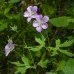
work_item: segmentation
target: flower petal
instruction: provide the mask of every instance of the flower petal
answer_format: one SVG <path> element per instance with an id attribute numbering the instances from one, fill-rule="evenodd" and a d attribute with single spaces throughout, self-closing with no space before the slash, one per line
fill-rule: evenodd
<path id="1" fill-rule="evenodd" d="M 41 26 L 43 29 L 47 29 L 48 28 L 48 24 L 46 23 L 45 23 Z"/>
<path id="2" fill-rule="evenodd" d="M 41 21 L 41 20 L 43 16 L 41 15 L 37 15 L 36 18 L 36 20 Z"/>
<path id="3" fill-rule="evenodd" d="M 42 22 L 46 23 L 47 21 L 48 23 L 49 17 L 48 16 L 44 16 L 42 19 Z"/>
<path id="4" fill-rule="evenodd" d="M 37 6 L 33 6 L 32 9 L 33 12 L 37 12 L 37 8 L 38 10 Z"/>
<path id="5" fill-rule="evenodd" d="M 32 18 L 36 18 L 37 16 L 37 14 L 35 14 L 30 17 Z"/>
<path id="6" fill-rule="evenodd" d="M 40 26 L 36 27 L 36 29 L 39 33 L 40 32 L 42 31 L 42 28 L 43 27 Z"/>
<path id="7" fill-rule="evenodd" d="M 38 21 L 34 21 L 33 23 L 33 27 L 38 27 L 39 25 Z"/>
<path id="8" fill-rule="evenodd" d="M 28 11 L 24 12 L 24 17 L 29 17 L 30 15 Z"/>
<path id="9" fill-rule="evenodd" d="M 27 18 L 27 21 L 30 22 L 32 18 L 28 17 L 30 18 Z"/>
<path id="10" fill-rule="evenodd" d="M 31 12 L 32 10 L 32 6 L 29 6 L 27 9 L 28 12 Z"/>
<path id="11" fill-rule="evenodd" d="M 5 47 L 5 56 L 8 56 L 9 52 L 10 54 L 10 49 L 8 43 Z"/>

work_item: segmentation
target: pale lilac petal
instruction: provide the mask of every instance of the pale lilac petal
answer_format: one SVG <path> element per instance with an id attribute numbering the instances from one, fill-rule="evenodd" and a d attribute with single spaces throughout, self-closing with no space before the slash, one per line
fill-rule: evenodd
<path id="1" fill-rule="evenodd" d="M 43 16 L 41 15 L 37 15 L 36 18 L 36 20 L 41 21 L 41 20 Z"/>
<path id="2" fill-rule="evenodd" d="M 48 24 L 46 23 L 45 23 L 41 26 L 43 29 L 47 29 L 48 28 Z"/>
<path id="3" fill-rule="evenodd" d="M 29 6 L 27 9 L 28 12 L 31 12 L 32 10 L 32 6 Z"/>
<path id="4" fill-rule="evenodd" d="M 10 49 L 8 45 L 8 43 L 5 47 L 5 56 L 8 56 L 9 52 L 10 54 Z"/>
<path id="5" fill-rule="evenodd" d="M 27 18 L 27 21 L 30 22 L 32 18 L 28 17 L 30 18 Z"/>
<path id="6" fill-rule="evenodd" d="M 7 55 L 14 49 L 15 45 L 16 44 L 8 43 L 5 47 L 5 56 L 9 56 Z"/>
<path id="7" fill-rule="evenodd" d="M 28 11 L 24 12 L 24 17 L 29 17 L 30 15 Z"/>
<path id="8" fill-rule="evenodd" d="M 42 20 L 44 23 L 48 22 L 49 18 L 48 16 L 44 16 L 42 19 Z"/>
<path id="9" fill-rule="evenodd" d="M 37 14 L 35 14 L 30 17 L 32 18 L 36 18 L 37 16 Z"/>
<path id="10" fill-rule="evenodd" d="M 32 9 L 33 12 L 37 12 L 38 9 L 37 6 L 33 6 Z"/>
<path id="11" fill-rule="evenodd" d="M 36 27 L 36 29 L 39 33 L 40 32 L 42 31 L 42 28 L 43 27 L 40 26 Z"/>
<path id="12" fill-rule="evenodd" d="M 38 27 L 39 25 L 38 21 L 34 21 L 33 23 L 33 27 Z"/>

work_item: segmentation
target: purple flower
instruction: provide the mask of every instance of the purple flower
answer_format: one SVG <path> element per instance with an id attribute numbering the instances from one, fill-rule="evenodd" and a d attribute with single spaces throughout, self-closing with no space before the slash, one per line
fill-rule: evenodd
<path id="1" fill-rule="evenodd" d="M 27 17 L 27 21 L 30 22 L 32 18 L 36 18 L 37 14 L 37 10 L 38 10 L 37 6 L 30 6 L 26 9 L 28 10 L 24 12 L 24 17 Z"/>
<path id="2" fill-rule="evenodd" d="M 36 30 L 39 32 L 43 31 L 41 30 L 43 29 L 47 29 L 48 28 L 48 24 L 47 23 L 49 19 L 49 17 L 48 16 L 44 16 L 44 18 L 42 15 L 38 15 L 37 14 L 36 19 L 33 23 L 33 27 L 36 27 Z"/>
<path id="3" fill-rule="evenodd" d="M 9 56 L 7 55 L 14 49 L 15 45 L 14 43 L 13 45 L 12 39 L 11 41 L 9 38 L 8 43 L 5 47 L 5 56 Z"/>

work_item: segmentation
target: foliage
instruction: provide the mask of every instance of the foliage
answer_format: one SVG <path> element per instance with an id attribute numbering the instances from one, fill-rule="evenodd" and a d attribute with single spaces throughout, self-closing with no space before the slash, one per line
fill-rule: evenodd
<path id="1" fill-rule="evenodd" d="M 72 0 L 0 0 L 0 74 L 36 74 L 73 74 L 74 72 L 74 1 Z M 33 27 L 33 19 L 31 24 L 31 22 L 27 22 L 27 19 L 23 16 L 28 6 L 37 6 L 38 8 L 37 14 L 47 15 L 49 17 L 49 21 L 48 23 L 46 22 L 48 25 L 48 29 L 46 30 L 44 30 L 40 33 L 36 32 L 36 31 Z M 15 44 L 15 49 L 11 52 L 10 53 L 6 58 L 5 53 L 5 45 L 7 45 L 7 40 L 10 40 L 8 39 L 12 39 L 14 44 Z M 43 20 L 41 23 L 42 24 Z M 10 46 L 9 47 L 10 49 Z"/>

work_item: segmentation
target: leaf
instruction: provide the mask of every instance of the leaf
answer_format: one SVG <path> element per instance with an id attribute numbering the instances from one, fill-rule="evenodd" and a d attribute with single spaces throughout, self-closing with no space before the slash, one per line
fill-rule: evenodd
<path id="1" fill-rule="evenodd" d="M 63 70 L 65 65 L 65 62 L 67 62 L 63 60 L 58 64 L 57 71 Z"/>
<path id="2" fill-rule="evenodd" d="M 47 68 L 47 64 L 50 62 L 47 60 L 45 60 L 41 59 L 39 63 L 37 64 L 43 68 Z"/>
<path id="3" fill-rule="evenodd" d="M 57 50 L 60 51 L 62 53 L 67 55 L 68 56 L 73 57 L 74 55 L 73 53 L 69 52 L 67 51 L 69 50 Z"/>
<path id="4" fill-rule="evenodd" d="M 31 50 L 35 52 L 41 50 L 42 46 L 37 46 L 29 48 L 29 50 Z"/>
<path id="5" fill-rule="evenodd" d="M 56 40 L 56 47 L 59 48 L 60 46 L 60 39 Z"/>
<path id="6" fill-rule="evenodd" d="M 15 73 L 16 74 L 20 74 L 18 73 L 24 74 L 27 72 L 25 71 L 29 68 L 23 67 L 17 67 Z"/>
<path id="7" fill-rule="evenodd" d="M 21 58 L 23 62 L 26 67 L 30 67 L 30 61 L 25 55 L 21 57 Z"/>
<path id="8" fill-rule="evenodd" d="M 3 29 L 7 28 L 7 22 L 3 20 L 1 20 L 0 23 L 0 31 L 5 30 Z"/>
<path id="9" fill-rule="evenodd" d="M 19 61 L 15 62 L 10 62 L 10 63 L 15 65 L 18 66 L 26 66 L 23 64 L 19 63 Z"/>
<path id="10" fill-rule="evenodd" d="M 15 3 L 20 2 L 20 0 L 10 0 L 9 3 Z"/>
<path id="11" fill-rule="evenodd" d="M 56 47 L 49 47 L 47 48 L 51 50 L 47 52 L 49 52 L 50 53 L 51 51 L 51 56 L 54 56 L 58 54 L 57 50 L 60 48 Z"/>
<path id="12" fill-rule="evenodd" d="M 9 62 L 12 64 L 16 65 L 16 69 L 17 69 L 15 73 L 16 74 L 21 73 L 22 74 L 26 73 L 26 71 L 29 67 L 30 69 L 30 61 L 25 55 L 21 57 L 22 60 L 24 64 L 19 63 L 19 61 L 15 62 Z"/>
<path id="13" fill-rule="evenodd" d="M 63 60 L 58 64 L 57 71 L 58 71 L 62 70 L 64 73 L 65 74 L 74 74 L 74 59 L 69 59 L 67 62 Z"/>
<path id="14" fill-rule="evenodd" d="M 60 44 L 60 47 L 67 47 L 71 46 L 74 42 L 74 39 L 70 40 L 65 41 L 63 44 Z"/>
<path id="15" fill-rule="evenodd" d="M 66 64 L 63 70 L 64 73 L 67 74 L 74 74 L 74 59 L 70 59 L 64 64 Z"/>
<path id="16" fill-rule="evenodd" d="M 35 39 L 41 46 L 45 46 L 45 39 L 43 35 L 40 36 L 42 37 L 35 37 Z"/>
<path id="17" fill-rule="evenodd" d="M 59 27 L 67 27 L 68 26 L 70 17 L 64 16 L 60 17 L 50 19 L 50 24 L 51 22 L 54 26 Z"/>

